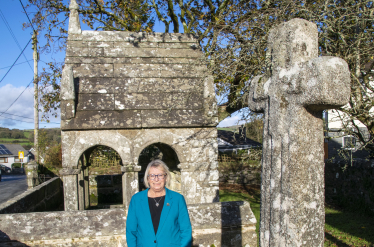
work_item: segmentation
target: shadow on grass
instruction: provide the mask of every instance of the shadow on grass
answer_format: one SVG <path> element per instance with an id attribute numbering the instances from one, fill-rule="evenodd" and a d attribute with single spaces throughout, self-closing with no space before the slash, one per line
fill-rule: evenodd
<path id="1" fill-rule="evenodd" d="M 350 247 L 350 245 L 348 245 L 343 242 L 330 234 L 326 232 L 325 233 L 325 243 L 326 241 L 328 246 L 333 245 L 331 246 L 346 247 Z M 326 247 L 326 244 L 325 245 Z"/>
<path id="2" fill-rule="evenodd" d="M 325 222 L 325 246 L 372 246 L 374 247 L 374 217 L 366 215 L 360 214 L 359 206 L 355 212 L 334 209 L 334 207 L 330 205 L 326 205 Z M 239 185 L 220 184 L 220 201 L 248 201 L 257 220 L 256 231 L 258 234 L 260 217 L 260 191 L 259 187 Z"/>
<path id="3" fill-rule="evenodd" d="M 374 245 L 374 217 L 365 215 L 361 215 L 357 213 L 346 211 L 341 211 L 333 209 L 326 207 L 325 223 L 326 239 L 333 242 L 338 241 L 342 242 L 342 244 L 336 243 L 339 246 L 365 246 L 369 245 L 370 246 Z M 335 238 L 335 240 L 328 239 L 330 236 Z M 348 243 L 349 245 L 343 244 Z"/>

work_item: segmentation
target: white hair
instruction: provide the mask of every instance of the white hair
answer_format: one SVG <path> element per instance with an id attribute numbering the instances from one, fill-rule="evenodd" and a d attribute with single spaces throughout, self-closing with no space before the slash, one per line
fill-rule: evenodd
<path id="1" fill-rule="evenodd" d="M 153 167 L 154 167 L 161 170 L 165 173 L 166 173 L 165 182 L 165 184 L 168 188 L 170 185 L 170 181 L 171 177 L 170 174 L 169 169 L 166 164 L 162 161 L 158 159 L 151 161 L 148 165 L 145 172 L 144 179 L 144 184 L 146 188 L 149 188 L 148 177 L 150 168 Z"/>

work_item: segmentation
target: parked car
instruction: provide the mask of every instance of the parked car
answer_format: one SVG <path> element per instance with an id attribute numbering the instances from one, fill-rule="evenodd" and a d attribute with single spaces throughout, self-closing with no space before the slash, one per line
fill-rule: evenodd
<path id="1" fill-rule="evenodd" d="M 2 173 L 0 168 L 0 170 L 0 183 L 1 181 L 1 175 Z"/>
<path id="2" fill-rule="evenodd" d="M 0 165 L 0 170 L 1 170 L 3 174 L 8 173 L 12 172 L 11 171 L 11 168 L 8 167 L 4 165 Z"/>

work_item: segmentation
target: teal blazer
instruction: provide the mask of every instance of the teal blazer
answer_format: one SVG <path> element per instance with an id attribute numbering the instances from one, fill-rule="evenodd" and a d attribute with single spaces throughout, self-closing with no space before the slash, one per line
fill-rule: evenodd
<path id="1" fill-rule="evenodd" d="M 126 224 L 126 239 L 128 247 L 178 247 L 191 247 L 192 243 L 192 229 L 186 203 L 184 197 L 180 194 L 166 188 L 166 192 L 163 209 L 162 210 L 158 229 L 156 235 L 155 235 L 148 202 L 148 189 L 137 193 L 132 197 L 129 207 Z"/>

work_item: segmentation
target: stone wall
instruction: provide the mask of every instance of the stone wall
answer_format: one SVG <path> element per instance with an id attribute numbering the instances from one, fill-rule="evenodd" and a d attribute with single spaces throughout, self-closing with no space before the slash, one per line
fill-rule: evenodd
<path id="1" fill-rule="evenodd" d="M 261 167 L 248 167 L 243 170 L 235 172 L 224 173 L 222 172 L 219 173 L 219 181 L 222 182 L 230 184 L 235 184 L 256 185 L 260 185 L 261 183 Z"/>
<path id="2" fill-rule="evenodd" d="M 23 193 L 0 205 L 0 214 L 26 213 L 27 212 L 39 212 L 55 210 L 63 203 L 63 199 L 62 182 L 59 177 L 55 177 Z"/>
<path id="3" fill-rule="evenodd" d="M 39 213 L 17 214 L 0 215 L 0 245 L 3 246 L 25 246 L 70 246 L 103 246 L 112 247 L 127 246 L 125 233 L 126 225 L 126 211 L 123 209 L 108 209 L 104 210 L 74 211 Z M 251 210 L 248 202 L 225 202 L 221 203 L 193 204 L 188 206 L 190 216 L 193 230 L 193 246 L 210 246 L 213 244 L 217 247 L 228 247 L 257 246 L 257 236 L 255 230 L 256 220 Z"/>
<path id="4" fill-rule="evenodd" d="M 351 164 L 342 162 L 336 163 L 326 163 L 325 168 L 325 185 L 326 203 L 333 203 L 343 207 L 357 211 L 374 214 L 374 162 L 372 161 L 367 162 L 363 161 L 355 161 Z"/>

